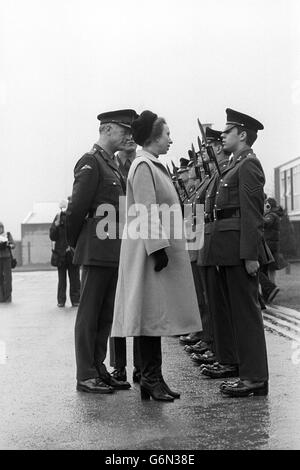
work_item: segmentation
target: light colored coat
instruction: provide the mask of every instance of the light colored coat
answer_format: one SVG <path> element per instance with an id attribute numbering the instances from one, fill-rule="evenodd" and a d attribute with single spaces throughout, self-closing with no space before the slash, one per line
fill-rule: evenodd
<path id="1" fill-rule="evenodd" d="M 183 334 L 195 331 L 200 331 L 202 327 L 189 257 L 183 232 L 183 223 L 179 201 L 172 182 L 165 167 L 156 157 L 142 150 L 132 164 L 129 172 L 127 185 L 126 220 L 121 249 L 118 282 L 115 301 L 114 317 L 111 336 L 123 337 L 130 336 L 167 336 Z M 148 233 L 157 234 L 162 236 L 133 239 L 128 236 L 128 232 L 135 217 L 130 214 L 134 204 L 143 204 L 147 209 L 146 214 L 140 217 L 141 225 L 150 220 L 150 206 L 165 204 L 162 213 L 152 213 Z M 158 273 L 154 269 L 154 261 L 152 253 L 164 247 L 169 259 L 168 266 Z M 172 205 L 177 222 L 176 232 L 174 228 L 169 229 L 164 216 L 169 214 Z M 175 234 L 180 232 L 180 238 L 175 237 Z"/>

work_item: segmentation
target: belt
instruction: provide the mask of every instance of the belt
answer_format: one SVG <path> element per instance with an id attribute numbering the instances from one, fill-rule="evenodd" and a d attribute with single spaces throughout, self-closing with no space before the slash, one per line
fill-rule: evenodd
<path id="1" fill-rule="evenodd" d="M 232 207 L 234 208 L 218 209 L 214 209 L 212 213 L 208 214 L 205 215 L 204 219 L 205 223 L 207 223 L 212 222 L 216 220 L 220 220 L 230 218 L 239 218 L 240 216 L 240 208 L 238 207 Z"/>

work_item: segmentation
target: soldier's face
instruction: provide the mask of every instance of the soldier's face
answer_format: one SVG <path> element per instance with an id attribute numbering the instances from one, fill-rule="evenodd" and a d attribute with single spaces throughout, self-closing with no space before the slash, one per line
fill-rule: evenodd
<path id="1" fill-rule="evenodd" d="M 227 125 L 221 136 L 223 144 L 223 149 L 230 152 L 234 152 L 236 149 L 240 141 L 240 134 L 239 136 L 237 127 L 234 127 L 230 125 L 228 127 Z"/>
<path id="2" fill-rule="evenodd" d="M 162 134 L 156 141 L 158 148 L 158 153 L 159 155 L 167 153 L 171 144 L 173 143 L 170 137 L 170 131 L 168 126 L 166 125 L 168 124 L 164 124 L 163 130 Z"/>
<path id="3" fill-rule="evenodd" d="M 134 141 L 131 134 L 130 134 L 127 139 L 125 143 L 124 148 L 123 150 L 129 153 L 134 153 L 132 152 L 136 151 L 137 145 Z"/>

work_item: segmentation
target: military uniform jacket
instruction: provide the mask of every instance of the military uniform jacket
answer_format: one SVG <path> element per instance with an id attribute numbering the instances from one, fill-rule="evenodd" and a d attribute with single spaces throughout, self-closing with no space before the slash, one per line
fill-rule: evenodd
<path id="1" fill-rule="evenodd" d="M 206 222 L 204 232 L 204 242 L 201 265 L 207 266 L 218 265 L 228 266 L 241 265 L 246 260 L 258 260 L 263 263 L 267 261 L 268 257 L 265 249 L 263 237 L 264 187 L 265 179 L 263 170 L 259 161 L 251 149 L 246 149 L 232 159 L 222 173 L 221 177 L 214 175 L 206 190 L 205 203 Z"/>
<path id="2" fill-rule="evenodd" d="M 91 152 L 85 154 L 77 163 L 74 170 L 74 180 L 72 196 L 67 211 L 67 237 L 69 245 L 75 248 L 73 264 L 107 266 L 118 266 L 121 241 L 121 235 L 119 203 L 119 197 L 125 195 L 126 186 L 115 162 L 102 148 L 95 144 Z M 109 224 L 103 223 L 109 220 Z"/>

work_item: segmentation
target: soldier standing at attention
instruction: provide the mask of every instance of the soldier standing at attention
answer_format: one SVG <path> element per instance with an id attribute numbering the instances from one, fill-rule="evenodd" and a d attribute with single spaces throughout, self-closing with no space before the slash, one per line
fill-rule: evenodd
<path id="1" fill-rule="evenodd" d="M 75 247 L 74 262 L 83 266 L 81 295 L 77 315 L 75 327 L 75 347 L 77 370 L 77 390 L 92 393 L 111 393 L 116 389 L 127 389 L 131 386 L 128 382 L 117 380 L 108 373 L 104 364 L 107 350 L 107 344 L 113 318 L 113 309 L 118 272 L 119 256 L 121 240 L 119 233 L 119 197 L 124 196 L 126 187 L 122 176 L 116 163 L 114 153 L 125 148 L 128 141 L 132 140 L 131 131 L 131 123 L 137 116 L 135 111 L 130 109 L 103 113 L 98 116 L 100 123 L 100 136 L 98 141 L 90 152 L 86 153 L 76 164 L 74 172 L 75 177 L 71 199 L 67 211 L 67 235 L 70 246 Z M 111 221 L 105 237 L 100 237 L 97 228 L 106 215 L 103 205 L 112 207 L 117 217 Z"/>
<path id="2" fill-rule="evenodd" d="M 266 395 L 268 391 L 268 371 L 266 345 L 261 311 L 258 299 L 258 277 L 259 261 L 264 262 L 263 231 L 264 193 L 263 189 L 265 181 L 264 173 L 260 163 L 251 148 L 257 137 L 257 131 L 263 129 L 263 125 L 254 118 L 231 109 L 227 109 L 227 123 L 222 135 L 224 150 L 233 154 L 228 165 L 222 173 L 211 196 L 210 213 L 205 215 L 212 221 L 205 229 L 203 256 L 203 265 L 213 270 L 215 278 L 213 289 L 209 288 L 209 302 L 216 331 L 222 331 L 222 338 L 231 337 L 231 332 L 224 325 L 224 309 L 227 309 L 226 316 L 230 315 L 234 336 L 234 341 L 226 341 L 228 364 L 236 358 L 238 368 L 235 374 L 239 376 L 238 380 L 231 382 L 223 382 L 220 391 L 228 396 L 237 397 L 253 395 Z M 225 298 L 223 308 L 214 308 L 214 304 L 211 300 L 212 295 L 217 299 Z M 216 336 L 216 342 L 221 340 Z M 220 345 L 216 344 L 217 351 Z M 231 363 L 233 370 L 235 365 Z"/>

